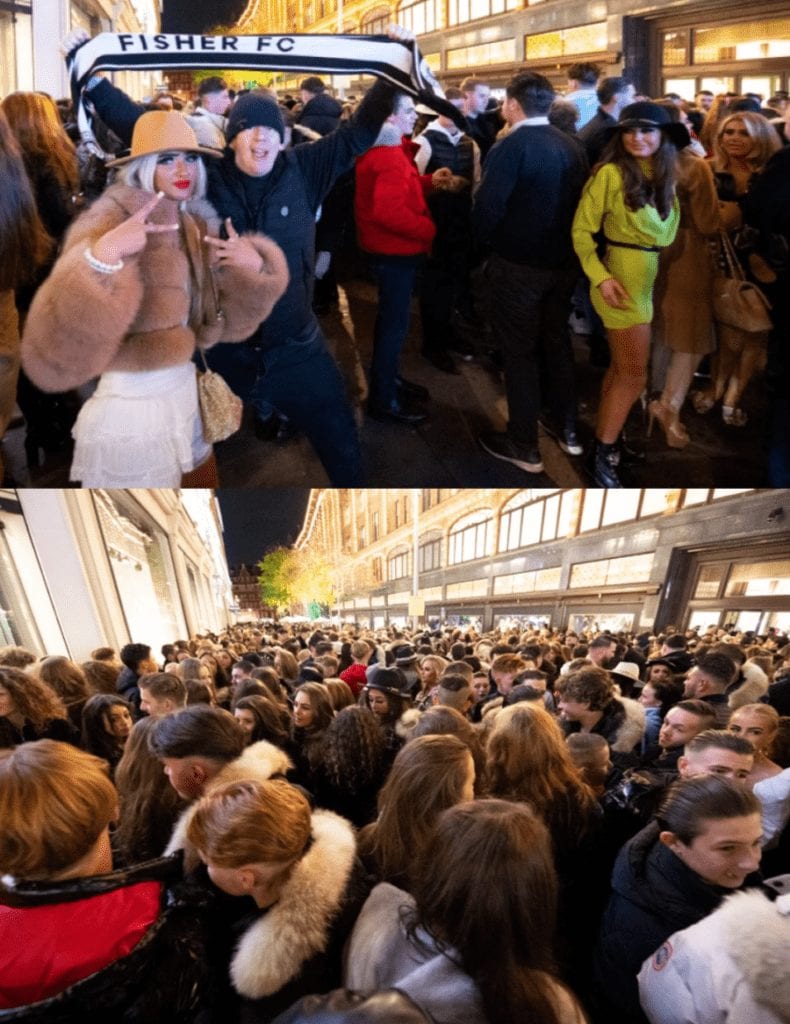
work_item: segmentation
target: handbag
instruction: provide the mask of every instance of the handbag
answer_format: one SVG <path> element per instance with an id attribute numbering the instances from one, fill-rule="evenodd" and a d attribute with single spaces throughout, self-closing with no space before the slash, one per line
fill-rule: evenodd
<path id="1" fill-rule="evenodd" d="M 730 328 L 736 328 L 747 334 L 770 332 L 772 323 L 769 313 L 772 305 L 757 285 L 745 279 L 745 275 L 738 261 L 733 245 L 726 232 L 721 231 L 719 241 L 721 260 L 724 270 L 714 277 L 713 286 L 713 309 L 714 319 L 720 324 Z"/>
<path id="2" fill-rule="evenodd" d="M 198 397 L 205 441 L 210 444 L 225 440 L 240 429 L 243 409 L 242 400 L 235 394 L 220 375 L 208 369 L 204 353 L 200 350 L 204 371 L 198 373 Z"/>

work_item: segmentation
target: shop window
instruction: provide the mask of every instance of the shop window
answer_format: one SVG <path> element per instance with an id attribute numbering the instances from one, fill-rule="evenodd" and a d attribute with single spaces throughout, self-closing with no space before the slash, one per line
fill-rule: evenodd
<path id="1" fill-rule="evenodd" d="M 693 102 L 697 91 L 696 86 L 696 78 L 692 77 L 686 78 L 667 78 L 663 80 L 663 94 L 676 93 L 689 102 Z M 717 92 L 722 90 L 714 90 Z"/>
<path id="2" fill-rule="evenodd" d="M 409 555 L 407 551 L 404 551 L 391 556 L 388 560 L 387 567 L 388 565 L 387 577 L 389 581 L 406 577 L 409 573 Z"/>
<path id="3" fill-rule="evenodd" d="M 448 11 L 448 23 L 452 26 L 475 20 L 479 20 L 508 11 L 515 10 L 522 6 L 521 0 L 449 0 Z"/>
<path id="4" fill-rule="evenodd" d="M 601 523 L 603 527 L 619 523 L 634 521 L 637 517 L 640 494 L 638 489 L 607 490 Z"/>
<path id="5" fill-rule="evenodd" d="M 683 30 L 662 33 L 662 63 L 666 66 L 682 66 L 689 63 L 688 54 L 688 30 Z"/>
<path id="6" fill-rule="evenodd" d="M 392 22 L 392 16 L 388 8 L 381 8 L 374 11 L 363 18 L 360 24 L 359 30 L 361 34 L 386 34 L 387 26 Z"/>
<path id="7" fill-rule="evenodd" d="M 515 39 L 511 38 L 504 40 L 451 50 L 447 50 L 447 69 L 453 69 L 471 67 L 476 67 L 515 62 Z"/>
<path id="8" fill-rule="evenodd" d="M 183 633 L 186 627 L 181 612 L 178 588 L 167 537 L 151 519 L 127 497 L 118 492 L 94 491 L 94 502 L 110 565 L 126 620 L 130 637 L 134 640 L 149 643 L 155 649 Z"/>
<path id="9" fill-rule="evenodd" d="M 525 56 L 527 60 L 541 60 L 577 54 L 601 52 L 607 50 L 607 29 L 606 22 L 599 22 L 546 33 L 527 35 Z"/>
<path id="10" fill-rule="evenodd" d="M 30 3 L 12 3 L 3 3 L 4 10 L 0 10 L 0 97 L 18 90 L 33 90 L 32 71 L 33 67 L 31 10 Z"/>
<path id="11" fill-rule="evenodd" d="M 645 582 L 649 580 L 654 558 L 654 552 L 644 554 L 592 561 L 572 565 L 569 588 L 584 588 L 602 586 L 609 586 Z"/>
<path id="12" fill-rule="evenodd" d="M 488 592 L 488 581 L 485 577 L 473 580 L 469 580 L 453 584 L 448 584 L 446 588 L 446 594 L 447 600 L 486 596 Z"/>
<path id="13" fill-rule="evenodd" d="M 790 560 L 781 559 L 733 566 L 726 585 L 725 596 L 783 596 L 790 595 Z"/>
<path id="14" fill-rule="evenodd" d="M 739 24 L 693 29 L 694 51 L 694 63 L 719 63 L 735 61 L 776 59 L 790 56 L 790 19 L 785 17 L 744 22 Z"/>
<path id="15" fill-rule="evenodd" d="M 718 596 L 720 586 L 724 573 L 724 567 L 720 565 L 705 565 L 700 569 L 694 593 L 694 599 L 712 599 Z"/>
<path id="16" fill-rule="evenodd" d="M 716 95 L 729 92 L 734 93 L 740 91 L 736 89 L 736 81 L 734 77 L 703 77 L 698 81 L 700 82 L 699 89 L 711 91 Z"/>
<path id="17" fill-rule="evenodd" d="M 708 499 L 709 489 L 705 488 L 700 488 L 696 489 L 688 489 L 684 492 L 682 504 L 685 507 L 693 506 L 706 503 Z"/>
<path id="18" fill-rule="evenodd" d="M 442 538 L 437 538 L 421 544 L 419 548 L 419 569 L 420 573 L 432 571 L 441 567 L 441 560 Z"/>
<path id="19" fill-rule="evenodd" d="M 600 489 L 589 489 L 584 492 L 581 522 L 581 532 L 598 529 L 599 525 L 601 510 L 603 505 L 604 495 L 604 491 Z"/>

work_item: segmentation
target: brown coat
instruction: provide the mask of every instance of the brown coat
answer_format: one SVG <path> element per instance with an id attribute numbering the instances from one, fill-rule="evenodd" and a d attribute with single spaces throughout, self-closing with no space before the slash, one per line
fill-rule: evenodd
<path id="1" fill-rule="evenodd" d="M 679 158 L 678 192 L 681 214 L 680 226 L 675 241 L 662 253 L 654 294 L 655 317 L 653 323 L 653 338 L 674 351 L 703 355 L 715 349 L 712 307 L 713 262 L 708 249 L 708 241 L 717 233 L 719 226 L 718 200 L 712 173 L 707 161 L 684 151 Z"/>
<path id="2" fill-rule="evenodd" d="M 63 252 L 31 306 L 22 341 L 22 364 L 30 379 L 44 391 L 63 391 L 80 385 L 108 370 L 141 371 L 181 365 L 190 360 L 197 346 L 207 347 L 219 341 L 244 341 L 266 319 L 288 284 L 287 263 L 278 245 L 261 235 L 249 236 L 266 263 L 263 274 L 224 266 L 215 272 L 218 303 L 225 315 L 224 324 L 216 324 L 214 295 L 203 255 L 202 234 L 218 235 L 219 220 L 212 206 L 204 200 L 189 200 L 179 215 L 181 230 L 150 234 L 143 252 L 125 259 L 123 269 L 109 276 L 91 269 L 84 257 L 84 250 L 152 199 L 150 193 L 122 184 L 113 185 L 73 224 L 65 239 Z M 147 219 L 151 224 L 171 222 L 173 202 L 164 198 Z"/>

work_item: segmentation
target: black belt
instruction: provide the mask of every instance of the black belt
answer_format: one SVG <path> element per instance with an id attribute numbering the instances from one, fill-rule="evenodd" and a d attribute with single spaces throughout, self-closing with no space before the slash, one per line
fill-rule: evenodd
<path id="1" fill-rule="evenodd" d="M 664 247 L 654 246 L 643 246 L 631 243 L 615 241 L 605 237 L 605 241 L 608 245 L 647 252 L 661 252 Z"/>

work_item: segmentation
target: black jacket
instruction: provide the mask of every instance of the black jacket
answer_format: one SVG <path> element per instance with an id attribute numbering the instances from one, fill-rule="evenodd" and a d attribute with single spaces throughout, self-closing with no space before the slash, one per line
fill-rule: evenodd
<path id="1" fill-rule="evenodd" d="M 325 92 L 320 92 L 307 102 L 296 119 L 296 123 L 312 130 L 323 136 L 327 135 L 339 126 L 342 107 L 335 99 Z"/>
<path id="2" fill-rule="evenodd" d="M 639 1005 L 636 977 L 643 963 L 673 932 L 691 926 L 712 912 L 731 890 L 710 885 L 683 863 L 659 838 L 660 826 L 653 821 L 625 845 L 617 858 L 612 877 L 613 892 L 606 909 L 594 956 L 594 967 L 597 995 L 610 1020 L 623 1024 L 642 1024 L 646 1020 Z M 750 875 L 744 886 L 759 884 L 760 875 Z"/>
<path id="3" fill-rule="evenodd" d="M 498 256 L 512 263 L 543 268 L 564 268 L 576 264 L 571 239 L 571 225 L 587 174 L 586 162 L 578 146 L 557 128 L 547 124 L 522 126 L 513 130 L 492 148 L 486 163 L 483 179 L 475 198 L 472 217 L 473 230 L 479 242 L 491 247 Z"/>
<path id="4" fill-rule="evenodd" d="M 1 1023 L 22 1022 L 29 1024 L 105 1024 L 109 1021 L 139 1024 L 195 1024 L 209 1020 L 213 993 L 204 909 L 209 894 L 181 881 L 181 857 L 164 858 L 111 874 L 57 882 L 20 883 L 12 889 L 0 888 L 0 903 L 18 908 L 23 914 L 28 909 L 80 902 L 100 895 L 111 894 L 142 882 L 162 882 L 161 914 L 131 952 L 93 974 L 68 986 L 60 994 L 27 1006 L 0 1010 Z M 80 940 L 64 931 L 56 941 L 66 943 Z M 135 908 L 126 904 L 126 914 L 132 914 Z"/>
<path id="5" fill-rule="evenodd" d="M 595 115 L 577 134 L 577 138 L 584 146 L 590 166 L 594 166 L 599 160 L 603 150 L 608 140 L 606 129 L 614 126 L 618 121 L 600 107 Z"/>
<path id="6" fill-rule="evenodd" d="M 125 666 L 119 674 L 116 684 L 116 692 L 133 706 L 133 716 L 136 720 L 140 715 L 140 707 L 141 697 L 138 683 L 140 676 L 131 669 Z"/>

